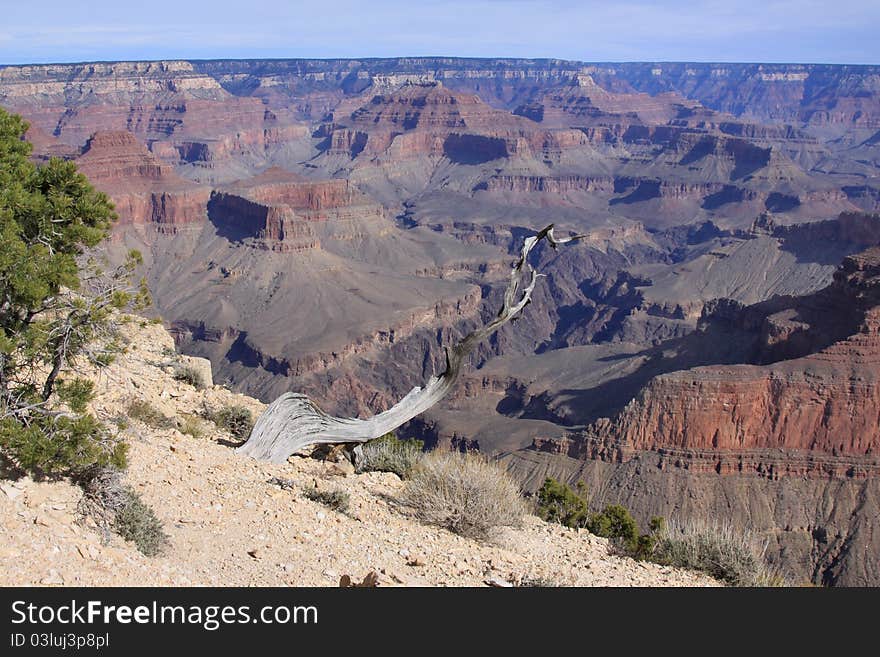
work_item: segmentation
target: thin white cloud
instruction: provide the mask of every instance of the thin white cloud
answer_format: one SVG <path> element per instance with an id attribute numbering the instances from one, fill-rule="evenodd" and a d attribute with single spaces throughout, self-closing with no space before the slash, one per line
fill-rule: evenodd
<path id="1" fill-rule="evenodd" d="M 39 22 L 32 12 L 13 7 L 0 36 L 0 61 L 34 58 L 60 60 L 88 57 L 118 59 L 141 57 L 364 56 L 439 54 L 470 56 L 540 56 L 590 60 L 645 59 L 787 60 L 880 61 L 878 40 L 870 36 L 870 27 L 880 24 L 880 4 L 874 0 L 749 0 L 732 4 L 727 0 L 617 0 L 467 0 L 408 2 L 401 0 L 339 0 L 324 9 L 312 2 L 287 2 L 283 0 L 249 0 L 245 12 L 239 0 L 151 0 L 148 19 L 138 7 L 115 0 L 92 0 L 92 16 L 102 16 L 102 23 L 86 24 L 70 2 L 42 0 Z"/>

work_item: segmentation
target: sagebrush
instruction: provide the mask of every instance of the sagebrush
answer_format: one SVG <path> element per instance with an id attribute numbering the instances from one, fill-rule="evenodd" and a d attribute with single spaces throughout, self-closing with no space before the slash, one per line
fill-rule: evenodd
<path id="1" fill-rule="evenodd" d="M 440 526 L 467 537 L 486 539 L 494 529 L 503 526 L 520 526 L 527 509 L 518 486 L 503 467 L 478 454 L 440 451 L 428 453 L 413 470 L 400 495 L 400 502 L 422 521 Z"/>
<path id="2" fill-rule="evenodd" d="M 254 422 L 253 416 L 250 410 L 245 407 L 232 405 L 223 407 L 215 411 L 211 411 L 207 413 L 207 419 L 213 422 L 219 427 L 223 428 L 230 432 L 233 436 L 242 441 L 247 440 L 253 428 Z"/>
<path id="3" fill-rule="evenodd" d="M 147 556 L 154 556 L 160 553 L 168 542 L 168 538 L 164 531 L 160 522 L 151 508 L 131 489 L 127 488 L 124 503 L 121 508 L 117 511 L 114 522 L 114 528 L 118 534 L 127 540 L 134 542 L 138 549 Z"/>
<path id="4" fill-rule="evenodd" d="M 747 531 L 737 530 L 728 524 L 703 522 L 672 523 L 660 533 L 652 554 L 651 560 L 662 564 L 704 572 L 731 585 L 748 587 L 785 585 L 782 576 L 769 567 L 765 560 L 766 544 L 762 544 L 754 535 Z"/>
<path id="5" fill-rule="evenodd" d="M 395 473 L 402 478 L 408 477 L 414 467 L 422 459 L 424 443 L 419 440 L 401 440 L 390 433 L 377 439 L 370 441 L 363 445 L 361 459 L 358 470 L 361 472 L 378 471 Z"/>
<path id="6" fill-rule="evenodd" d="M 137 493 L 124 483 L 124 473 L 117 469 L 108 467 L 95 467 L 80 476 L 79 482 L 85 492 L 80 506 L 83 513 L 92 517 L 104 531 L 114 531 L 125 539 L 133 542 L 142 553 L 148 556 L 154 556 L 160 553 L 169 542 L 161 522 L 150 507 L 146 505 Z"/>

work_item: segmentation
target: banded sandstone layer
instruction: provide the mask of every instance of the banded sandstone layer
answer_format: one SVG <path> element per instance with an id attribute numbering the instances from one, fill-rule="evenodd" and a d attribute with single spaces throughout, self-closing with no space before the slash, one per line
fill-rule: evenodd
<path id="1" fill-rule="evenodd" d="M 605 492 L 630 500 L 658 486 L 685 479 L 694 496 L 688 503 L 670 489 L 636 505 L 642 512 L 696 516 L 720 514 L 769 533 L 780 560 L 792 576 L 807 574 L 820 583 L 868 583 L 878 581 L 878 533 L 880 456 L 880 248 L 876 247 L 845 259 L 830 286 L 809 297 L 784 298 L 705 317 L 702 340 L 735 340 L 735 333 L 746 332 L 755 338 L 740 347 L 740 361 L 766 364 L 710 365 L 655 375 L 635 398 L 613 419 L 603 419 L 561 440 L 536 440 L 531 449 L 592 462 L 585 467 L 566 462 L 566 478 L 608 479 Z M 534 457 L 520 452 L 516 468 L 524 472 L 535 466 Z M 726 500 L 727 510 L 718 508 L 719 494 Z"/>

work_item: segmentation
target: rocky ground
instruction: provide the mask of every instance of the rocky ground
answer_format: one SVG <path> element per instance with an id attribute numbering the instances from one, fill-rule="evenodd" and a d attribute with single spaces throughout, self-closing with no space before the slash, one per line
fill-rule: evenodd
<path id="1" fill-rule="evenodd" d="M 79 515 L 80 489 L 66 481 L 38 482 L 28 478 L 0 480 L 0 585 L 125 585 L 336 586 L 345 574 L 356 581 L 376 572 L 379 585 L 474 586 L 530 583 L 587 586 L 712 586 L 718 583 L 702 575 L 609 555 L 607 540 L 528 517 L 522 528 L 502 530 L 487 543 L 479 543 L 413 520 L 394 502 L 402 480 L 390 473 L 354 474 L 348 464 L 296 457 L 281 466 L 258 462 L 234 453 L 230 434 L 201 419 L 202 435 L 188 435 L 175 428 L 159 429 L 125 416 L 131 401 L 144 400 L 179 426 L 202 411 L 236 403 L 260 412 L 261 403 L 216 386 L 203 390 L 173 379 L 173 341 L 160 325 L 136 321 L 126 328 L 130 341 L 128 352 L 96 377 L 98 395 L 93 405 L 98 416 L 121 426 L 131 444 L 128 483 L 153 507 L 170 538 L 170 545 L 159 557 L 147 557 L 117 535 L 106 536 L 92 521 Z M 346 490 L 352 500 L 348 512 L 342 514 L 304 497 L 304 487 Z M 270 483 L 271 478 L 284 479 L 291 487 Z"/>

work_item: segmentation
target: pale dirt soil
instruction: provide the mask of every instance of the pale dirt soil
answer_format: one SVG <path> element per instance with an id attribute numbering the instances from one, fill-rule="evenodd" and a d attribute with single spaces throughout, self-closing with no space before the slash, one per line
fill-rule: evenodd
<path id="1" fill-rule="evenodd" d="M 393 473 L 352 474 L 344 465 L 297 457 L 280 466 L 244 458 L 217 440 L 230 441 L 231 436 L 204 420 L 204 437 L 196 438 L 173 429 L 158 430 L 131 419 L 124 431 L 131 444 L 127 481 L 155 510 L 171 540 L 162 556 L 146 557 L 117 535 L 106 535 L 77 511 L 81 490 L 67 482 L 35 482 L 28 478 L 0 481 L 0 585 L 161 586 L 225 585 L 234 586 L 337 586 L 342 574 L 360 580 L 373 570 L 379 574 L 379 585 L 482 586 L 489 580 L 584 586 L 715 586 L 719 583 L 703 575 L 609 555 L 607 540 L 528 517 L 521 529 L 505 528 L 483 544 L 413 520 L 393 501 L 403 482 Z M 262 403 L 217 387 L 202 391 L 172 379 L 173 341 L 161 326 L 136 322 L 125 329 L 132 339 L 128 352 L 98 376 L 93 411 L 106 420 L 124 415 L 130 400 L 145 399 L 169 417 L 179 417 L 228 404 L 243 404 L 259 413 Z M 351 506 L 345 515 L 305 498 L 302 489 L 316 485 L 323 489 L 340 489 L 350 493 Z M 294 481 L 294 488 L 285 490 L 267 481 L 274 476 Z"/>

